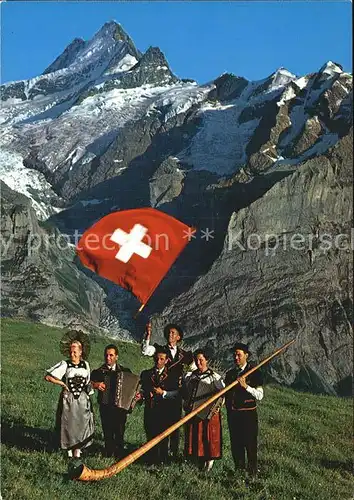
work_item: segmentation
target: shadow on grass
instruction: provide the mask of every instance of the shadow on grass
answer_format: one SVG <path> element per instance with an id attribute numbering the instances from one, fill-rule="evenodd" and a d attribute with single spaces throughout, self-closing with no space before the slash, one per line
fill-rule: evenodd
<path id="1" fill-rule="evenodd" d="M 48 429 L 44 429 L 36 427 L 32 427 L 25 425 L 21 419 L 8 421 L 3 419 L 2 422 L 2 432 L 1 434 L 2 444 L 24 450 L 53 452 L 58 450 L 59 446 L 58 437 L 55 432 Z"/>
<path id="2" fill-rule="evenodd" d="M 1 434 L 1 438 L 2 444 L 24 450 L 36 451 L 57 452 L 61 451 L 59 435 L 55 430 L 39 428 L 40 427 L 31 427 L 25 424 L 23 419 L 14 420 L 2 419 L 1 424 L 2 431 Z M 84 449 L 83 452 L 85 456 L 95 456 L 104 452 L 104 448 L 99 442 L 95 442 L 89 447 Z"/>
<path id="3" fill-rule="evenodd" d="M 340 472 L 347 472 L 352 474 L 354 471 L 354 466 L 352 462 L 348 461 L 328 460 L 321 460 L 321 466 L 327 469 L 336 470 Z"/>
<path id="4" fill-rule="evenodd" d="M 27 451 L 43 451 L 51 453 L 60 452 L 59 436 L 54 430 L 32 427 L 25 424 L 23 419 L 2 419 L 2 444 L 22 450 Z M 105 457 L 104 447 L 101 443 L 96 441 L 89 447 L 83 450 L 83 455 L 81 461 L 68 462 L 68 474 L 64 475 L 69 482 L 73 477 L 79 477 L 81 470 L 81 463 L 90 457 Z M 138 449 L 145 443 L 141 443 L 140 446 L 136 444 L 126 443 L 125 448 L 125 452 L 122 459 Z M 134 462 L 144 467 L 152 465 L 149 460 L 149 454 L 145 453 Z M 164 467 L 174 464 L 180 466 L 184 464 L 184 457 L 181 455 L 174 459 L 164 464 Z M 111 457 L 111 463 L 107 467 L 119 461 L 118 458 Z M 161 467 L 161 464 L 152 464 L 156 467 L 156 472 L 159 472 L 158 465 Z M 155 467 L 148 471 L 154 473 Z"/>

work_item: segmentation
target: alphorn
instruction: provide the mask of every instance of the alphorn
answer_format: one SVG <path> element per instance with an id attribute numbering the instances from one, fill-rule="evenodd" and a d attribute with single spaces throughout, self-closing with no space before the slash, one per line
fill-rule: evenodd
<path id="1" fill-rule="evenodd" d="M 180 420 L 158 435 L 138 449 L 128 455 L 116 463 L 107 468 L 94 470 L 90 469 L 83 464 L 81 464 L 77 467 L 72 469 L 70 473 L 70 478 L 82 481 L 96 481 L 111 477 L 120 472 L 129 465 L 135 461 L 160 442 L 176 430 L 195 416 L 206 407 L 239 383 L 237 379 L 236 380 L 212 396 L 198 407 L 185 416 Z M 288 347 L 295 342 L 295 338 L 266 358 L 257 365 L 246 372 L 242 377 L 246 377 L 268 362 L 283 351 Z"/>

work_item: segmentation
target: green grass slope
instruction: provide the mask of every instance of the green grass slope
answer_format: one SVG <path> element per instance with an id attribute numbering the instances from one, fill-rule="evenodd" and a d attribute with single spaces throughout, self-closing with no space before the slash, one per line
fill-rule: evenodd
<path id="1" fill-rule="evenodd" d="M 61 359 L 58 344 L 63 334 L 62 330 L 37 324 L 12 320 L 2 320 L 2 393 L 1 398 L 2 420 L 2 475 L 1 490 L 3 499 L 54 500 L 100 499 L 107 498 L 138 500 L 161 500 L 167 498 L 173 500 L 225 500 L 234 499 L 315 500 L 340 498 L 353 499 L 353 482 L 351 472 L 351 444 L 352 408 L 349 401 L 337 398 L 300 393 L 280 387 L 266 386 L 264 399 L 259 406 L 260 425 L 259 456 L 260 475 L 256 482 L 247 486 L 241 473 L 229 478 L 232 465 L 226 419 L 223 414 L 224 455 L 208 475 L 200 472 L 191 464 L 183 461 L 161 468 L 149 469 L 141 463 L 135 463 L 114 477 L 93 483 L 83 483 L 70 480 L 67 474 L 68 460 L 63 452 L 56 448 L 53 431 L 55 414 L 60 388 L 43 381 L 45 370 Z M 142 357 L 137 344 L 119 343 L 121 363 L 137 373 L 151 365 L 151 359 Z M 101 454 L 103 444 L 97 404 L 94 396 L 96 431 L 95 443 L 83 460 L 91 468 L 104 468 L 112 463 Z M 145 442 L 143 426 L 143 408 L 139 407 L 129 416 L 125 441 L 132 450 Z M 109 339 L 93 338 L 89 360 L 91 367 L 97 367 L 102 361 L 103 348 Z"/>

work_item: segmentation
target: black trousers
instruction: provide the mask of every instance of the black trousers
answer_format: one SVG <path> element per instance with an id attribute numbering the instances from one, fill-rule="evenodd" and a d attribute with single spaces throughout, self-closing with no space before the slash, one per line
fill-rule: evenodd
<path id="1" fill-rule="evenodd" d="M 169 422 L 164 411 L 163 404 L 159 407 L 152 407 L 154 408 L 145 407 L 144 414 L 144 427 L 148 441 L 149 441 L 169 427 Z M 147 453 L 146 458 L 149 463 L 153 463 L 166 462 L 168 458 L 168 447 L 169 443 L 168 438 L 166 438 L 156 445 Z"/>
<path id="2" fill-rule="evenodd" d="M 258 425 L 258 419 L 257 410 L 250 410 L 246 411 L 228 411 L 228 424 L 230 435 L 231 446 L 232 454 L 236 468 L 241 469 L 246 469 L 246 462 L 245 457 L 247 454 L 247 469 L 249 473 L 253 475 L 257 474 L 257 447 Z"/>
<path id="3" fill-rule="evenodd" d="M 108 405 L 100 405 L 100 413 L 105 445 L 105 451 L 108 456 L 114 456 L 117 458 L 121 458 L 124 453 L 124 435 L 127 417 L 127 411 L 123 409 Z"/>
<path id="4" fill-rule="evenodd" d="M 144 426 L 148 441 L 168 428 L 176 422 L 180 420 L 182 411 L 182 404 L 180 400 L 166 400 L 160 402 L 152 407 L 145 406 L 144 415 Z M 149 462 L 164 462 L 168 459 L 169 451 L 173 458 L 177 456 L 179 444 L 179 430 L 177 430 L 154 447 L 153 447 L 147 456 Z"/>

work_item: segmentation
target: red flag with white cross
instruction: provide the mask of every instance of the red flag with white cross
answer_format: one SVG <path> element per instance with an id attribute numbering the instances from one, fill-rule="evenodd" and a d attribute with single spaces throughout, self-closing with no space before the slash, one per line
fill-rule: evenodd
<path id="1" fill-rule="evenodd" d="M 101 276 L 114 282 L 133 293 L 141 303 L 145 304 L 169 269 L 192 237 L 195 230 L 171 216 L 152 208 L 141 208 L 112 213 L 102 218 L 85 232 L 78 243 L 76 250 L 82 264 Z"/>

